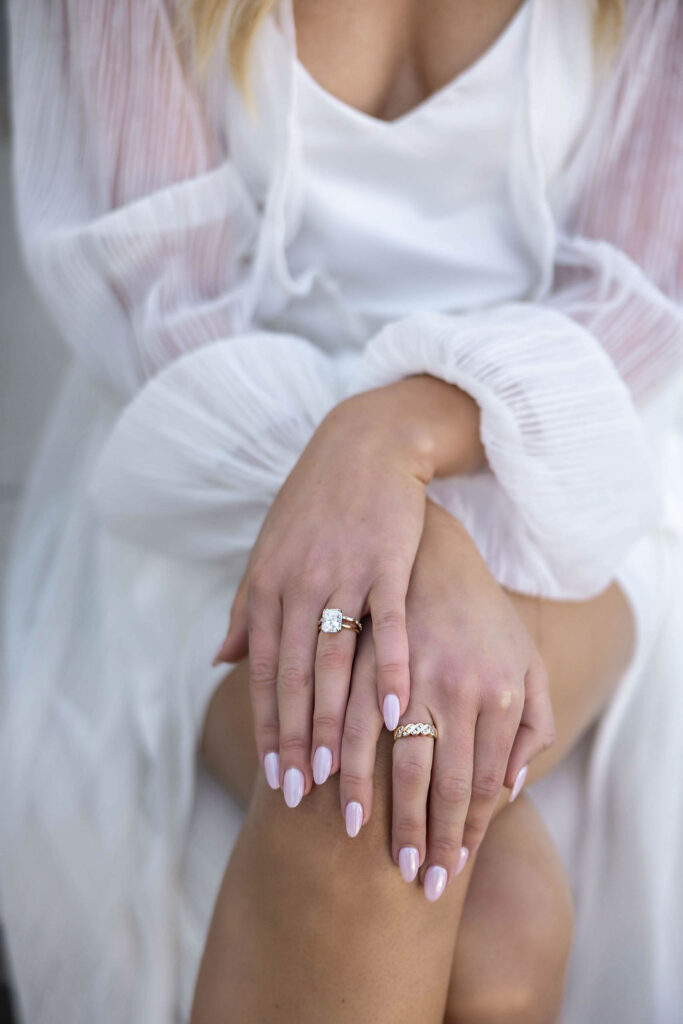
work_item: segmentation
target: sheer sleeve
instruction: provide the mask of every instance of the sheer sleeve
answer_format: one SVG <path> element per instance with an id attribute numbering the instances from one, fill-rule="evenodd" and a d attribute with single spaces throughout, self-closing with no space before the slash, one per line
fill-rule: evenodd
<path id="1" fill-rule="evenodd" d="M 385 326 L 369 344 L 355 386 L 377 386 L 406 375 L 425 372 L 444 378 L 469 392 L 481 407 L 481 433 L 494 481 L 453 481 L 451 497 L 500 580 L 512 588 L 545 596 L 586 597 L 606 587 L 628 548 L 661 518 L 659 483 L 643 428 L 642 410 L 683 367 L 682 273 L 683 163 L 683 10 L 678 3 L 665 1 L 629 7 L 632 18 L 621 58 L 578 156 L 557 189 L 555 274 L 551 290 L 534 302 L 512 304 L 464 316 L 419 314 Z M 483 490 L 487 493 L 489 512 L 478 516 Z"/>
<path id="2" fill-rule="evenodd" d="M 326 411 L 343 397 L 333 361 L 300 337 L 253 330 L 246 300 L 262 214 L 231 159 L 226 121 L 226 75 L 223 65 L 199 87 L 180 60 L 171 0 L 142 0 L 126 3 L 83 0 L 10 0 L 15 192 L 19 232 L 28 269 L 62 336 L 104 396 L 110 423 L 90 475 L 88 493 L 102 522 L 119 535 L 172 556 L 240 563 L 254 540 L 263 514 Z"/>
<path id="3" fill-rule="evenodd" d="M 163 0 L 127 3 L 80 0 L 10 0 L 10 24 L 15 202 L 20 236 L 28 269 L 62 336 L 92 375 L 118 398 L 128 398 L 156 372 L 183 352 L 229 335 L 241 326 L 241 301 L 244 265 L 258 227 L 258 214 L 228 156 L 225 140 L 207 102 L 181 64 L 171 14 Z"/>

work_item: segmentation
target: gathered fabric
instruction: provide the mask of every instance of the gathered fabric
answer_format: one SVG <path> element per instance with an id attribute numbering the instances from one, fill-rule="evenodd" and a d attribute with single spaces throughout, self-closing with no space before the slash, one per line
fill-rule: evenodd
<path id="1" fill-rule="evenodd" d="M 674 0 L 628 1 L 624 41 L 611 59 L 594 64 L 588 14 L 575 0 L 527 0 L 512 130 L 506 142 L 505 207 L 521 271 L 506 294 L 465 288 L 454 276 L 453 299 L 435 308 L 360 311 L 340 265 L 321 266 L 310 230 L 311 140 L 290 0 L 269 15 L 254 44 L 255 117 L 251 118 L 226 65 L 221 39 L 206 79 L 200 82 L 175 31 L 172 1 L 11 0 L 15 205 L 26 264 L 73 358 L 35 462 L 12 546 L 5 598 L 0 734 L 5 785 L 0 810 L 0 901 L 21 1008 L 31 1024 L 161 1024 L 186 1019 L 213 901 L 242 813 L 196 763 L 197 742 L 207 702 L 226 669 L 209 665 L 251 548 L 273 498 L 325 414 L 346 396 L 418 373 L 431 373 L 468 391 L 478 403 L 488 470 L 475 476 L 434 480 L 428 492 L 465 524 L 501 585 L 550 599 L 587 599 L 618 579 L 633 608 L 638 640 L 632 662 L 600 721 L 557 769 L 530 789 L 565 858 L 576 901 L 576 936 L 564 1012 L 564 1024 L 633 1020 L 672 1024 L 683 1003 L 682 775 L 683 670 L 683 148 L 683 8 Z M 443 174 L 459 175 L 457 153 Z"/>

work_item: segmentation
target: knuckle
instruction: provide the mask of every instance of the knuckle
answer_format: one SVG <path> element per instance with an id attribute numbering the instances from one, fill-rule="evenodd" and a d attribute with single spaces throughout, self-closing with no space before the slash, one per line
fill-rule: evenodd
<path id="1" fill-rule="evenodd" d="M 248 605 L 257 608 L 269 602 L 276 592 L 273 582 L 272 573 L 268 573 L 265 569 L 255 565 L 249 577 L 246 596 Z"/>
<path id="2" fill-rule="evenodd" d="M 293 695 L 298 695 L 305 691 L 308 686 L 310 681 L 307 673 L 302 666 L 295 664 L 287 664 L 280 667 L 280 671 L 278 677 L 278 686 L 284 694 Z"/>
<path id="3" fill-rule="evenodd" d="M 487 822 L 479 819 L 475 819 L 466 821 L 463 836 L 463 844 L 471 851 L 477 848 L 483 839 L 487 828 Z"/>
<path id="4" fill-rule="evenodd" d="M 335 735 L 340 731 L 341 718 L 330 711 L 314 711 L 313 722 L 314 728 L 318 733 L 328 735 L 332 734 Z"/>
<path id="5" fill-rule="evenodd" d="M 405 615 L 402 609 L 396 608 L 386 608 L 375 614 L 372 618 L 373 633 L 375 634 L 396 631 L 405 629 Z"/>
<path id="6" fill-rule="evenodd" d="M 316 660 L 316 670 L 331 671 L 337 671 L 349 667 L 351 658 L 350 654 L 337 644 L 333 642 L 318 649 Z"/>
<path id="7" fill-rule="evenodd" d="M 397 836 L 402 838 L 413 837 L 424 834 L 426 827 L 426 815 L 421 815 L 418 813 L 407 813 L 405 812 L 396 816 L 394 822 L 394 829 Z"/>
<path id="8" fill-rule="evenodd" d="M 420 761 L 409 757 L 396 762 L 395 769 L 397 782 L 403 787 L 412 788 L 422 783 L 427 774 L 427 769 Z"/>
<path id="9" fill-rule="evenodd" d="M 389 659 L 384 660 L 382 659 L 377 662 L 377 671 L 385 677 L 395 677 L 404 675 L 407 671 L 408 667 L 408 663 L 407 659 L 403 660 Z"/>
<path id="10" fill-rule="evenodd" d="M 488 709 L 495 712 L 507 711 L 521 702 L 523 698 L 523 688 L 522 681 L 516 679 L 512 676 L 499 675 L 488 678 L 482 688 L 482 704 Z"/>
<path id="11" fill-rule="evenodd" d="M 475 774 L 472 786 L 472 794 L 475 799 L 492 800 L 497 796 L 502 784 L 502 779 L 500 775 L 492 771 L 484 771 Z"/>
<path id="12" fill-rule="evenodd" d="M 471 787 L 471 780 L 464 772 L 447 772 L 439 775 L 434 784 L 435 793 L 438 799 L 449 805 L 459 805 L 469 800 Z"/>
<path id="13" fill-rule="evenodd" d="M 471 712 L 479 709 L 482 701 L 482 694 L 480 682 L 476 675 L 469 673 L 451 673 L 442 674 L 444 689 L 451 699 L 456 698 L 459 706 Z"/>
<path id="14" fill-rule="evenodd" d="M 253 689 L 257 691 L 267 690 L 275 687 L 277 680 L 277 664 L 270 659 L 266 658 L 252 657 L 250 660 L 250 682 Z"/>
<path id="15" fill-rule="evenodd" d="M 295 600 L 311 592 L 315 587 L 316 577 L 313 571 L 303 568 L 301 571 L 290 576 L 286 584 L 286 594 L 290 600 Z"/>
<path id="16" fill-rule="evenodd" d="M 280 736 L 280 752 L 294 758 L 303 757 L 307 754 L 308 745 L 302 737 L 294 735 Z"/>
<path id="17" fill-rule="evenodd" d="M 354 765 L 349 766 L 343 763 L 341 769 L 341 777 L 342 785 L 347 789 L 357 793 L 365 788 L 368 781 L 367 777 Z"/>
<path id="18" fill-rule="evenodd" d="M 369 733 L 367 719 L 359 715 L 347 713 L 347 716 L 344 727 L 344 737 L 352 742 L 357 743 L 367 740 Z"/>
<path id="19" fill-rule="evenodd" d="M 453 861 L 459 856 L 461 845 L 460 841 L 455 836 L 447 835 L 440 835 L 436 837 L 429 837 L 429 851 L 430 859 L 433 858 L 446 866 Z"/>

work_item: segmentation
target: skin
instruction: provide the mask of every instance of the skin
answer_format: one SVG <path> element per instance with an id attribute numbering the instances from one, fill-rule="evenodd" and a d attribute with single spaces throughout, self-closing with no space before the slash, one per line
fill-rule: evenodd
<path id="1" fill-rule="evenodd" d="M 376 1020 L 390 1024 L 414 1024 L 415 994 L 419 993 L 421 1021 L 552 1024 L 559 1010 L 571 936 L 571 904 L 564 872 L 539 816 L 523 794 L 511 805 L 506 791 L 498 798 L 492 822 L 479 849 L 435 905 L 423 900 L 418 882 L 406 886 L 391 859 L 391 759 L 395 746 L 384 731 L 376 752 L 373 815 L 356 840 L 345 836 L 336 777 L 318 788 L 292 813 L 267 786 L 260 772 L 252 736 L 247 662 L 240 664 L 217 690 L 208 711 L 202 748 L 204 757 L 213 773 L 248 806 L 248 813 L 220 890 L 198 980 L 193 1017 L 194 1023 L 278 1021 L 294 1022 Z M 535 640 L 548 669 L 557 733 L 556 743 L 532 762 L 529 777 L 532 782 L 560 761 L 601 712 L 619 680 L 632 650 L 632 621 L 620 588 L 614 586 L 588 602 L 544 602 L 510 594 L 510 601 Z"/>
<path id="2" fill-rule="evenodd" d="M 279 785 L 290 769 L 301 773 L 304 802 L 294 814 L 266 787 L 261 772 L 251 793 L 249 812 L 221 888 L 197 986 L 193 1020 L 347 1020 L 414 1021 L 416 992 L 421 1020 L 551 1021 L 559 1007 L 572 917 L 563 872 L 539 818 L 524 797 L 510 807 L 507 792 L 520 766 L 528 762 L 532 780 L 557 762 L 600 712 L 622 673 L 631 645 L 631 619 L 618 587 L 582 604 L 535 602 L 497 589 L 460 526 L 426 501 L 425 486 L 435 476 L 475 471 L 485 465 L 474 402 L 457 389 L 423 375 L 342 403 L 323 423 L 270 509 L 232 610 L 230 629 L 217 660 L 242 663 L 249 673 L 257 763 L 277 752 Z M 478 57 L 493 42 L 520 4 L 466 1 L 295 3 L 299 57 L 324 88 L 373 117 L 391 119 L 411 109 Z M 223 762 L 226 723 L 218 694 L 206 721 L 205 756 L 230 788 L 250 790 L 253 754 Z M 416 896 L 421 886 L 402 882 L 394 864 L 406 843 L 420 850 L 421 881 L 429 864 L 446 866 L 450 883 L 435 908 Z M 389 694 L 398 696 L 402 720 L 438 721 L 440 740 L 413 739 L 393 745 L 379 730 Z M 325 605 L 373 619 L 356 645 L 354 636 L 314 639 L 309 628 Z M 363 807 L 363 830 L 351 844 L 339 827 L 338 810 L 357 800 Z M 324 786 L 312 787 L 313 752 L 325 744 L 332 752 L 332 778 Z M 428 628 L 445 604 L 457 617 L 459 645 L 444 642 L 448 624 Z M 334 454 L 353 436 L 355 459 L 342 466 Z M 471 856 L 456 881 L 456 856 L 465 840 Z M 321 544 L 321 525 L 334 516 L 336 534 Z M 495 979 L 484 965 L 502 940 Z"/>
<path id="3" fill-rule="evenodd" d="M 381 724 L 378 709 L 392 730 L 400 721 L 387 719 L 385 700 L 396 693 L 401 721 L 433 722 L 444 736 L 432 763 L 430 744 L 400 744 L 396 749 L 393 802 L 397 861 L 400 849 L 417 849 L 424 863 L 427 796 L 431 786 L 431 855 L 428 863 L 452 878 L 462 860 L 462 838 L 478 846 L 504 780 L 511 787 L 518 772 L 553 739 L 554 730 L 544 667 L 530 636 L 486 568 L 464 529 L 451 539 L 455 546 L 450 586 L 437 591 L 428 564 L 441 564 L 439 525 L 446 522 L 440 509 L 426 499 L 426 485 L 433 476 L 472 471 L 483 465 L 476 404 L 463 391 L 424 374 L 345 400 L 324 419 L 269 509 L 233 605 L 231 627 L 218 658 L 233 661 L 249 654 L 256 742 L 261 764 L 279 754 L 278 782 L 291 808 L 312 790 L 316 750 L 329 750 L 332 773 L 342 771 L 342 796 L 350 835 L 369 819 L 372 755 Z M 355 664 L 356 634 L 317 635 L 310 628 L 324 606 L 339 607 L 359 618 L 369 612 L 374 637 L 369 656 L 361 637 Z M 371 733 L 361 737 L 352 691 L 361 692 L 359 677 L 376 680 L 377 702 L 361 716 Z M 343 437 L 357 436 L 353 463 L 334 458 Z M 433 542 L 423 549 L 416 574 L 416 553 L 429 514 Z M 468 641 L 455 650 L 447 639 L 454 621 Z M 416 821 L 416 801 L 422 801 L 421 828 L 401 828 L 398 823 Z M 293 800 L 286 782 L 293 772 L 301 782 Z M 320 526 L 335 521 L 331 534 Z"/>

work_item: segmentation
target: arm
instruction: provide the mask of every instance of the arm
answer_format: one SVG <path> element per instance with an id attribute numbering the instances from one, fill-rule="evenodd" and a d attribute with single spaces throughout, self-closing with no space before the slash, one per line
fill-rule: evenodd
<path id="1" fill-rule="evenodd" d="M 498 579 L 513 589 L 557 597 L 584 597 L 606 586 L 629 546 L 660 519 L 659 484 L 644 426 L 654 399 L 663 404 L 669 384 L 683 369 L 683 263 L 679 217 L 683 163 L 677 142 L 683 129 L 683 72 L 679 58 L 683 29 L 681 5 L 664 1 L 630 6 L 631 19 L 620 61 L 608 83 L 585 140 L 555 189 L 553 216 L 557 236 L 551 285 L 533 301 L 465 315 L 442 316 L 420 314 L 384 327 L 367 346 L 354 388 L 374 388 L 420 372 L 439 376 L 469 393 L 479 404 L 481 437 L 493 479 L 476 485 L 460 480 L 438 492 L 468 527 Z M 490 512 L 485 522 L 477 512 L 484 487 Z"/>

